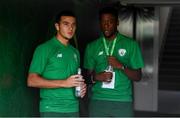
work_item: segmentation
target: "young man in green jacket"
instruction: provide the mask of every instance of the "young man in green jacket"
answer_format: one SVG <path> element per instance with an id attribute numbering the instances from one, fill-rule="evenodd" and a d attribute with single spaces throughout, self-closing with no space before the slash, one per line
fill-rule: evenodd
<path id="1" fill-rule="evenodd" d="M 132 93 L 132 85 L 131 81 L 139 81 L 141 78 L 141 69 L 144 65 L 140 49 L 136 41 L 119 33 L 117 30 L 117 26 L 119 25 L 118 18 L 118 13 L 116 9 L 111 7 L 107 7 L 100 10 L 99 15 L 100 25 L 102 33 L 101 37 L 87 45 L 85 53 L 84 62 L 84 68 L 87 69 L 87 75 L 93 76 L 94 84 L 92 88 L 92 94 L 89 106 L 89 113 L 90 117 L 128 117 L 133 116 Z"/>
<path id="2" fill-rule="evenodd" d="M 78 50 L 73 47 L 69 44 L 69 40 L 73 37 L 76 29 L 76 18 L 74 14 L 70 11 L 62 11 L 57 15 L 55 23 L 56 35 L 49 40 L 42 44 L 37 47 L 34 53 L 32 61 L 30 66 L 28 78 L 27 82 L 29 87 L 33 87 L 40 88 L 40 113 L 42 117 L 75 117 L 79 116 L 79 103 L 77 98 L 75 95 L 74 87 L 81 85 L 82 86 L 81 93 L 81 97 L 85 96 L 86 90 L 86 86 L 83 79 L 80 80 L 76 78 L 82 78 L 82 76 L 77 74 L 77 71 L 80 66 L 80 59 Z"/>

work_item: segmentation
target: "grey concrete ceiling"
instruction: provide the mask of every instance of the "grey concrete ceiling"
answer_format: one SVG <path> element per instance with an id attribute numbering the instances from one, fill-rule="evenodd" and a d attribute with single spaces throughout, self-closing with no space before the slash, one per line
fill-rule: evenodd
<path id="1" fill-rule="evenodd" d="M 127 5 L 125 4 L 148 4 L 163 5 L 180 5 L 180 0 L 118 0 L 122 3 L 121 4 Z"/>

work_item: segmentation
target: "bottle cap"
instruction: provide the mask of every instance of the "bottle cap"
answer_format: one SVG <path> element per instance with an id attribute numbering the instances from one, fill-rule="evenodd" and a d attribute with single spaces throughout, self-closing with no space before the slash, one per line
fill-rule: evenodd
<path id="1" fill-rule="evenodd" d="M 76 73 L 80 75 L 81 73 L 81 68 L 78 68 L 78 73 Z"/>

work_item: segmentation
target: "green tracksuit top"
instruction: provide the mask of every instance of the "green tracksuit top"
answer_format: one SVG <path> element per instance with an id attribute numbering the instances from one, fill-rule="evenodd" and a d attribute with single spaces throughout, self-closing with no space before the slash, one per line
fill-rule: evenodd
<path id="1" fill-rule="evenodd" d="M 29 73 L 36 73 L 43 77 L 44 78 L 50 80 L 60 80 L 67 79 L 68 77 L 77 73 L 77 70 L 80 65 L 80 58 L 78 50 L 68 44 L 67 46 L 63 45 L 56 37 L 53 37 L 52 39 L 44 43 L 37 47 L 34 53 L 32 61 L 30 66 Z M 74 88 L 54 88 L 50 89 L 46 88 L 41 88 L 40 91 L 40 99 L 41 97 L 40 104 L 40 112 L 60 112 L 64 113 L 73 112 L 78 112 L 79 110 L 79 104 L 77 99 L 74 94 Z"/>
<path id="2" fill-rule="evenodd" d="M 114 69 L 115 75 L 115 82 L 114 87 L 113 89 L 105 88 L 102 87 L 102 82 L 98 81 L 93 85 L 92 94 L 92 99 L 102 100 L 117 101 L 124 101 L 131 102 L 132 100 L 132 85 L 131 81 L 123 71 L 123 70 L 118 69 Z M 130 38 L 120 34 L 121 33 L 117 33 L 116 38 L 117 38 L 116 42 L 112 56 L 116 57 L 121 63 L 129 68 L 136 69 L 142 68 L 144 65 L 140 49 L 137 42 Z M 108 65 L 107 56 L 105 52 L 105 47 L 103 41 L 103 36 L 100 37 L 100 38 L 88 44 L 86 48 L 84 59 L 84 68 L 91 70 L 95 70 L 96 73 L 102 72 L 106 69 Z M 107 46 L 109 46 L 109 48 L 112 48 L 113 41 L 106 40 Z"/>

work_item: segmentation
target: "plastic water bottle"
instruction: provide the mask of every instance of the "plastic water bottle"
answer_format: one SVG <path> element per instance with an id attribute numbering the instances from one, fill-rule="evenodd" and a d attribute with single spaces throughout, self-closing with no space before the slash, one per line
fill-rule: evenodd
<path id="1" fill-rule="evenodd" d="M 106 72 L 113 72 L 113 67 L 110 65 L 108 65 L 107 69 L 106 67 Z"/>
<path id="2" fill-rule="evenodd" d="M 81 85 L 77 86 L 75 88 L 75 95 L 76 97 L 80 97 L 81 95 L 81 91 L 80 93 L 81 89 Z M 81 75 L 81 69 L 79 67 L 78 70 L 77 74 Z M 79 77 L 81 78 L 76 78 L 79 79 L 81 80 L 83 78 Z"/>
<path id="3" fill-rule="evenodd" d="M 113 67 L 110 65 L 108 65 L 105 71 L 105 72 L 109 72 L 113 73 Z M 111 82 L 111 78 L 110 79 L 109 77 L 108 82 Z"/>

